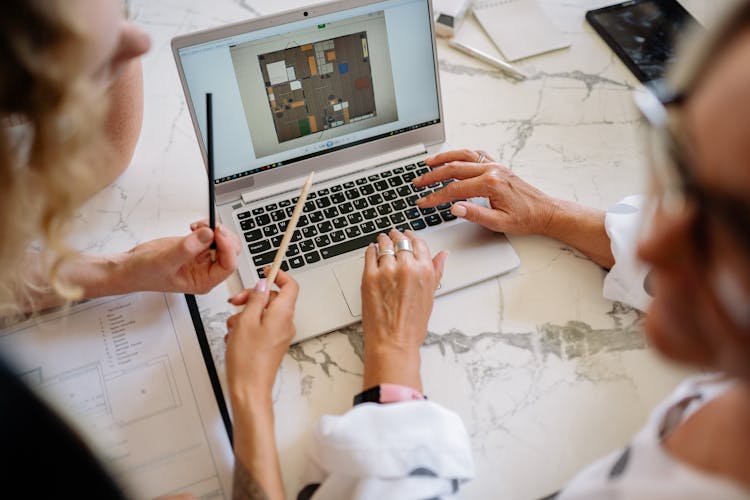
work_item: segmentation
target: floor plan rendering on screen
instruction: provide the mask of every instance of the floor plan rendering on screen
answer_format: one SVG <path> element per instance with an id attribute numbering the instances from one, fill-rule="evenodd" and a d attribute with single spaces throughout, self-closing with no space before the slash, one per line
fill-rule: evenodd
<path id="1" fill-rule="evenodd" d="M 296 29 L 279 33 L 265 33 L 257 38 L 230 46 L 230 54 L 255 159 L 268 158 L 269 162 L 279 161 L 272 156 L 281 153 L 304 154 L 306 146 L 319 149 L 337 138 L 368 131 L 382 132 L 378 127 L 398 121 L 397 101 L 384 11 L 376 11 L 353 17 L 326 22 L 300 21 Z"/>
<path id="2" fill-rule="evenodd" d="M 279 143 L 328 129 L 376 116 L 376 109 L 372 81 L 367 34 L 365 31 L 263 54 L 258 56 L 276 131 Z"/>

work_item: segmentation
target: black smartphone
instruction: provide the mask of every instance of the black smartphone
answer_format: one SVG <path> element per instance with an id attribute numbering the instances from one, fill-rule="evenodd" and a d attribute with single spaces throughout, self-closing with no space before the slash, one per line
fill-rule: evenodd
<path id="1" fill-rule="evenodd" d="M 675 44 L 680 35 L 694 27 L 700 26 L 696 19 L 675 0 L 631 0 L 586 12 L 586 20 L 618 56 L 640 82 L 645 83 L 662 77 L 666 68 L 675 56 Z"/>

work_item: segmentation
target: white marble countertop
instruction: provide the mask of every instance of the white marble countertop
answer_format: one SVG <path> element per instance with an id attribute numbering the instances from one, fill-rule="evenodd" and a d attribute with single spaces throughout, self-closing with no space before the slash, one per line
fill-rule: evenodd
<path id="1" fill-rule="evenodd" d="M 437 299 L 422 355 L 424 387 L 429 397 L 462 415 L 474 444 L 477 478 L 465 488 L 465 498 L 537 498 L 559 489 L 581 466 L 619 446 L 643 423 L 650 410 L 686 373 L 657 359 L 641 334 L 639 313 L 601 298 L 603 270 L 565 246 L 542 237 L 510 237 L 522 263 L 518 271 Z M 521 63 L 533 77 L 517 83 L 488 66 L 455 51 L 439 40 L 440 75 L 448 141 L 454 145 L 485 149 L 524 178 L 550 194 L 605 208 L 627 194 L 641 191 L 646 159 L 631 94 L 637 82 L 584 21 L 584 11 L 612 2 L 593 0 L 541 0 L 541 4 L 572 40 L 572 48 L 529 59 Z M 134 0 L 131 7 L 135 22 L 152 35 L 152 50 L 144 59 L 146 107 L 143 133 L 131 168 L 80 211 L 75 242 L 90 251 L 121 251 L 150 238 L 186 234 L 190 222 L 206 216 L 205 173 L 169 46 L 172 36 L 299 6 L 300 0 L 150 0 Z M 274 393 L 281 461 L 289 498 L 295 497 L 306 458 L 304 452 L 308 430 L 320 414 L 346 412 L 362 382 L 362 342 L 360 325 L 293 345 L 284 360 Z M 226 300 L 237 279 L 199 299 L 204 319 L 220 360 L 224 321 L 232 311 Z M 699 20 L 708 23 L 722 0 L 683 1 Z"/>

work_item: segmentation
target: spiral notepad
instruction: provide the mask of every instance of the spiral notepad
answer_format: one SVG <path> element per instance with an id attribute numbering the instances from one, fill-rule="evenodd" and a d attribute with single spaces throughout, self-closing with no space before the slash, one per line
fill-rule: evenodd
<path id="1" fill-rule="evenodd" d="M 540 7 L 536 0 L 476 0 L 472 8 L 475 17 L 489 37 L 509 62 L 570 46 L 568 39 Z"/>

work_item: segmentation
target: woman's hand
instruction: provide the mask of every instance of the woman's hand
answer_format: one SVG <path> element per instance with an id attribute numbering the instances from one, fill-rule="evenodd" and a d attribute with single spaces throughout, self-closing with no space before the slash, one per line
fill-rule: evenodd
<path id="1" fill-rule="evenodd" d="M 362 316 L 365 344 L 365 371 L 363 385 L 365 389 L 384 383 L 405 385 L 421 391 L 419 348 L 425 339 L 428 321 L 432 310 L 434 295 L 442 276 L 447 253 L 442 251 L 432 259 L 426 243 L 409 230 L 404 234 L 394 229 L 389 235 L 379 234 L 377 245 L 369 245 L 365 255 L 365 265 L 362 282 L 363 311 Z M 410 241 L 414 252 L 404 251 L 395 252 L 396 243 L 405 238 Z M 384 255 L 378 258 L 378 250 L 387 252 L 394 251 L 396 255 Z"/>
<path id="2" fill-rule="evenodd" d="M 233 415 L 234 433 L 235 468 L 233 490 L 233 498 L 265 498 L 282 500 L 285 496 L 276 447 L 272 395 L 272 389 L 279 366 L 295 334 L 293 322 L 294 309 L 298 293 L 298 284 L 283 271 L 279 271 L 275 282 L 279 287 L 279 292 L 269 292 L 270 286 L 265 279 L 259 280 L 254 290 L 245 290 L 230 298 L 230 303 L 237 306 L 245 304 L 243 311 L 227 319 L 226 356 L 227 375 Z"/>
<path id="3" fill-rule="evenodd" d="M 417 205 L 422 208 L 433 207 L 442 203 L 476 197 L 484 197 L 489 199 L 491 209 L 464 201 L 454 204 L 451 210 L 454 215 L 479 224 L 494 231 L 515 234 L 547 234 L 559 203 L 518 177 L 509 169 L 497 163 L 490 157 L 485 154 L 471 150 L 455 150 L 436 155 L 425 160 L 430 167 L 441 166 L 413 180 L 414 185 L 420 187 L 450 179 L 458 179 L 439 191 L 417 201 Z"/>
<path id="4" fill-rule="evenodd" d="M 139 245 L 128 251 L 123 260 L 123 269 L 120 277 L 131 291 L 154 291 L 205 294 L 226 279 L 237 268 L 237 258 L 241 248 L 239 238 L 218 223 L 214 232 L 208 226 L 208 222 L 204 220 L 191 224 L 191 234 L 184 237 L 172 237 L 153 240 Z M 216 240 L 215 261 L 212 257 L 211 243 Z"/>
<path id="5" fill-rule="evenodd" d="M 450 210 L 454 215 L 479 224 L 491 230 L 513 234 L 537 234 L 556 239 L 579 250 L 602 267 L 611 268 L 614 264 L 609 238 L 605 229 L 605 212 L 570 201 L 560 200 L 550 197 L 524 181 L 507 168 L 494 162 L 486 153 L 469 150 L 456 150 L 439 154 L 424 160 L 430 167 L 441 166 L 413 180 L 414 185 L 419 187 L 450 179 L 458 179 L 438 191 L 417 201 L 418 206 L 424 208 L 431 207 L 447 202 L 475 197 L 486 197 L 489 201 L 491 209 L 464 201 L 455 203 Z"/>
<path id="6" fill-rule="evenodd" d="M 228 381 L 233 395 L 244 398 L 257 396 L 270 397 L 275 377 L 284 355 L 295 335 L 295 328 L 293 323 L 294 311 L 298 293 L 298 285 L 295 280 L 280 270 L 275 282 L 279 287 L 279 291 L 270 292 L 266 279 L 261 279 L 253 290 L 245 290 L 230 298 L 230 303 L 237 306 L 245 304 L 244 310 L 230 317 L 227 321 L 228 334 L 226 340 L 227 345 L 226 358 Z"/>

